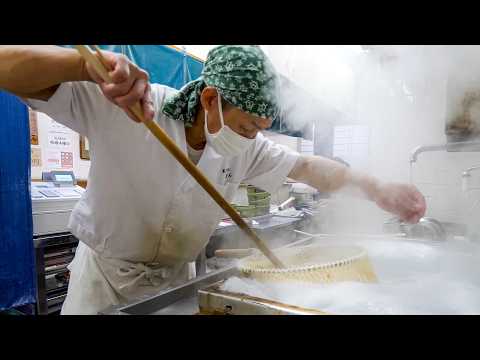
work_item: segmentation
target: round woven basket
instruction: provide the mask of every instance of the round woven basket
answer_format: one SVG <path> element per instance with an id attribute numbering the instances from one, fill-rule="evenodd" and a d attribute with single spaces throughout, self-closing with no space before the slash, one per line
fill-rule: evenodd
<path id="1" fill-rule="evenodd" d="M 372 266 L 369 260 L 366 250 L 358 246 L 352 246 L 311 245 L 307 246 L 284 248 L 273 251 L 286 266 L 286 268 L 275 268 L 271 262 L 260 253 L 247 257 L 240 261 L 239 268 L 244 276 L 253 278 L 262 281 L 299 281 L 317 283 L 326 283 L 346 281 L 376 282 L 377 280 Z"/>

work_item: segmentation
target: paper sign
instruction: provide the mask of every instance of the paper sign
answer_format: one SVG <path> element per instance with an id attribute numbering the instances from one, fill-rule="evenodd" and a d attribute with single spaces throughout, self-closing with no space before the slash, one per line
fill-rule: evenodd
<path id="1" fill-rule="evenodd" d="M 71 152 L 61 152 L 61 165 L 62 169 L 72 169 L 73 167 L 73 153 Z"/>
<path id="2" fill-rule="evenodd" d="M 42 166 L 41 155 L 41 148 L 31 148 L 31 166 L 34 167 L 40 167 Z"/>
<path id="3" fill-rule="evenodd" d="M 61 169 L 61 152 L 59 151 L 48 151 L 46 161 L 46 167 L 49 169 Z"/>
<path id="4" fill-rule="evenodd" d="M 71 133 L 71 130 L 67 127 L 54 121 L 55 120 L 51 120 L 49 127 L 48 132 L 57 133 Z"/>
<path id="5" fill-rule="evenodd" d="M 51 149 L 67 150 L 71 151 L 72 149 L 72 136 L 71 134 L 59 133 L 49 133 L 48 136 L 48 147 Z"/>
<path id="6" fill-rule="evenodd" d="M 30 130 L 31 144 L 34 145 L 38 145 L 38 121 L 37 112 L 36 112 L 29 108 L 29 116 Z"/>

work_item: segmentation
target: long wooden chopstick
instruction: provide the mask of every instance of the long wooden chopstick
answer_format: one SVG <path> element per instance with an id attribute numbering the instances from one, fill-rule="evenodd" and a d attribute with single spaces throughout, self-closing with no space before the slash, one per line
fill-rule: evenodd
<path id="1" fill-rule="evenodd" d="M 256 245 L 261 252 L 278 268 L 285 268 L 281 262 L 258 236 L 253 231 L 242 218 L 239 214 L 223 197 L 209 180 L 184 153 L 162 128 L 154 121 L 149 121 L 144 118 L 142 109 L 140 103 L 136 103 L 135 105 L 129 108 L 132 112 L 151 132 L 164 146 L 170 153 L 214 200 L 232 219 Z M 108 68 L 107 62 L 104 58 L 99 48 L 96 47 L 98 58 L 87 45 L 76 45 L 74 46 L 81 55 L 97 72 L 105 82 L 111 83 L 112 80 L 105 66 Z"/>

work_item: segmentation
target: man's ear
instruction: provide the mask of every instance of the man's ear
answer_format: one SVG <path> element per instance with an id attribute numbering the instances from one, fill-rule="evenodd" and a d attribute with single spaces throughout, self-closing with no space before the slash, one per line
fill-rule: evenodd
<path id="1" fill-rule="evenodd" d="M 203 89 L 200 97 L 200 101 L 202 106 L 204 110 L 209 112 L 211 113 L 212 111 L 217 109 L 217 98 L 218 94 L 216 89 L 213 87 L 208 86 Z"/>

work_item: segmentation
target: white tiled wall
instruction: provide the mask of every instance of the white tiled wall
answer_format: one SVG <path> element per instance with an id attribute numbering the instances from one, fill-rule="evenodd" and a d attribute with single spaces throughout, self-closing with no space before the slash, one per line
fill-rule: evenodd
<path id="1" fill-rule="evenodd" d="M 479 199 L 480 192 L 474 190 L 466 192 L 462 191 L 462 179 L 461 175 L 464 170 L 476 163 L 480 164 L 480 153 L 456 153 L 436 152 L 434 153 L 426 153 L 420 155 L 418 161 L 414 166 L 412 170 L 412 176 L 413 182 L 417 185 L 429 202 L 428 215 L 437 218 L 447 221 L 462 222 L 470 212 L 469 210 L 475 202 Z M 478 182 L 480 178 L 480 173 L 472 172 L 472 183 Z"/>
<path id="2" fill-rule="evenodd" d="M 338 157 L 349 163 L 351 167 L 368 172 L 369 166 L 369 127 L 361 125 L 352 125 L 350 126 L 336 126 L 334 129 L 334 135 L 333 156 Z"/>
<path id="3" fill-rule="evenodd" d="M 386 77 L 379 67 L 376 73 L 364 74 L 363 81 L 358 87 L 357 119 L 358 123 L 368 125 L 370 129 L 369 150 L 370 173 L 386 181 L 410 182 L 410 155 L 417 146 L 435 144 L 443 144 L 447 141 L 444 132 L 445 120 L 446 78 L 430 77 L 426 74 L 410 85 L 410 94 L 414 94 L 413 101 L 411 96 L 402 92 L 402 86 L 396 86 L 394 79 Z M 461 174 L 464 169 L 480 163 L 480 152 L 472 153 L 448 153 L 443 151 L 421 154 L 412 169 L 412 181 L 425 195 L 428 204 L 427 215 L 445 221 L 464 222 L 466 207 L 479 199 L 479 193 L 471 192 L 466 196 L 462 193 L 461 182 Z M 478 177 L 480 173 L 471 175 Z"/>

